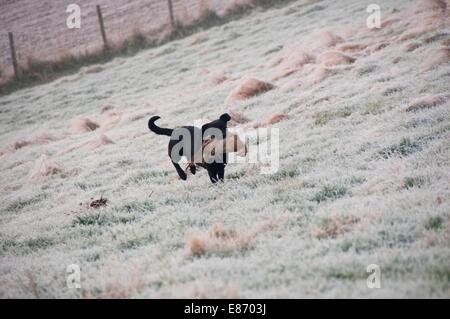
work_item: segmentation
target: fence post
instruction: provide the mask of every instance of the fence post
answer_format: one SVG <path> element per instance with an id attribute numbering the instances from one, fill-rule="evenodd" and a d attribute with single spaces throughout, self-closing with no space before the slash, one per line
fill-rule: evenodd
<path id="1" fill-rule="evenodd" d="M 14 72 L 15 78 L 18 79 L 19 77 L 19 71 L 17 59 L 16 52 L 14 44 L 13 32 L 8 32 L 9 41 L 11 52 L 12 61 Z"/>
<path id="2" fill-rule="evenodd" d="M 109 49 L 109 47 L 108 43 L 104 26 L 103 18 L 101 10 L 100 5 L 98 5 L 96 6 L 98 18 L 99 19 L 100 29 L 103 41 L 105 51 Z"/>
<path id="3" fill-rule="evenodd" d="M 172 0 L 168 0 L 168 5 L 170 21 L 172 28 L 174 29 L 176 28 L 176 24 L 173 12 L 173 7 Z"/>

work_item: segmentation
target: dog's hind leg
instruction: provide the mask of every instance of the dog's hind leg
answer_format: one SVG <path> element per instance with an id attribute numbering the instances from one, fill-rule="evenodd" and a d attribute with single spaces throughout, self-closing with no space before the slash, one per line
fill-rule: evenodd
<path id="1" fill-rule="evenodd" d="M 218 166 L 217 172 L 218 180 L 223 182 L 224 180 L 225 164 L 217 164 Z"/>
<path id="2" fill-rule="evenodd" d="M 207 169 L 209 177 L 212 183 L 214 184 L 218 182 L 217 173 L 217 171 L 215 167 L 208 167 L 208 169 Z"/>
<path id="3" fill-rule="evenodd" d="M 183 170 L 178 163 L 172 161 L 173 164 L 179 176 L 182 180 L 186 180 L 187 179 L 187 175 L 186 174 Z"/>

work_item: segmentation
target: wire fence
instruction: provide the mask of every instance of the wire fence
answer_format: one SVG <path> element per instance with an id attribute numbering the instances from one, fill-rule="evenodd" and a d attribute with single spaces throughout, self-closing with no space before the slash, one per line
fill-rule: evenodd
<path id="1" fill-rule="evenodd" d="M 171 23 L 171 14 L 177 22 L 186 19 L 195 19 L 202 11 L 206 5 L 216 12 L 221 12 L 232 0 L 94 0 L 0 0 L 0 76 L 12 75 L 14 71 L 10 37 L 9 33 L 13 33 L 16 55 L 20 65 L 26 64 L 27 58 L 50 60 L 70 54 L 75 55 L 81 54 L 94 50 L 103 45 L 96 5 L 100 6 L 103 19 L 106 36 L 112 43 L 120 41 L 130 36 L 137 30 L 144 32 L 149 32 Z M 81 10 L 81 28 L 67 28 L 67 20 L 69 13 L 65 11 L 70 4 L 77 4 Z M 172 7 L 172 15 L 168 8 Z"/>

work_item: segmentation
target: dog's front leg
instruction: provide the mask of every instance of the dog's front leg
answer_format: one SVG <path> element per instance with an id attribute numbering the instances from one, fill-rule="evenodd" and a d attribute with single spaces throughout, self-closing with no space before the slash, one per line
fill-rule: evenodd
<path id="1" fill-rule="evenodd" d="M 179 176 L 182 180 L 187 180 L 187 176 L 185 172 L 183 170 L 178 163 L 172 161 L 173 164 Z"/>
<path id="2" fill-rule="evenodd" d="M 209 177 L 212 183 L 214 184 L 218 182 L 217 174 L 216 169 L 210 168 L 210 167 L 207 169 Z"/>

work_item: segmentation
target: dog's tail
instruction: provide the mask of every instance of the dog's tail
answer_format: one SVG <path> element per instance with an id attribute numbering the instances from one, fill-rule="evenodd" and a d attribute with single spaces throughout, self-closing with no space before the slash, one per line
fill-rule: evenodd
<path id="1" fill-rule="evenodd" d="M 171 136 L 173 131 L 173 129 L 166 128 L 162 128 L 158 127 L 155 123 L 156 119 L 157 120 L 161 118 L 158 116 L 154 116 L 148 120 L 148 128 L 155 133 L 159 135 L 164 135 Z"/>

